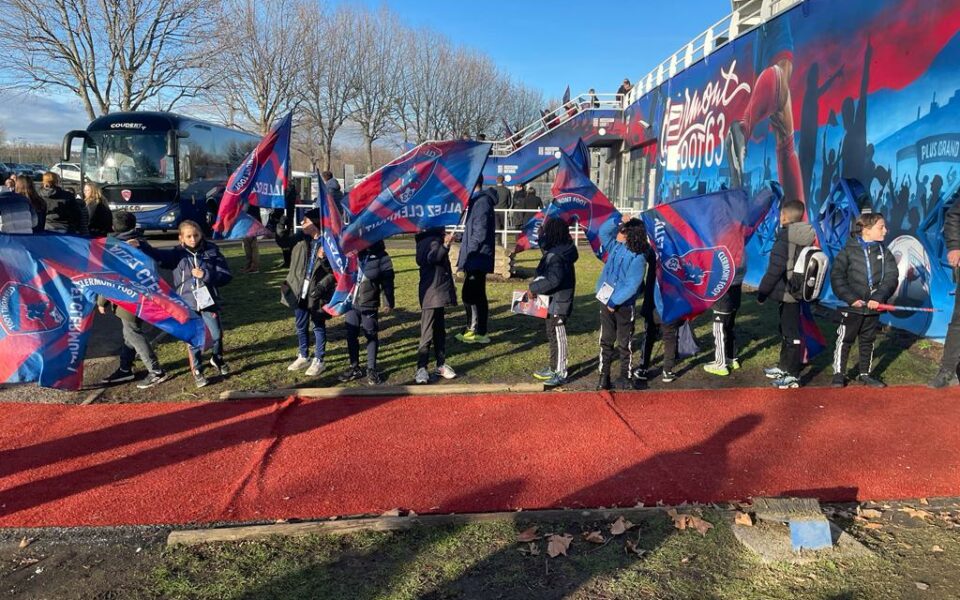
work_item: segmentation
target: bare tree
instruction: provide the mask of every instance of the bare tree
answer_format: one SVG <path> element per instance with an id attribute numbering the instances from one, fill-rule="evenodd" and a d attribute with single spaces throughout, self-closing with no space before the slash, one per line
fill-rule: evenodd
<path id="1" fill-rule="evenodd" d="M 326 171 L 332 168 L 334 138 L 351 114 L 350 105 L 354 97 L 357 62 L 354 57 L 358 42 L 351 34 L 360 19 L 356 9 L 342 6 L 332 15 L 324 15 L 313 8 L 303 7 L 301 14 L 301 26 L 306 25 L 304 71 L 302 93 L 304 120 L 318 138 L 318 145 L 323 154 L 323 164 Z"/>
<path id="2" fill-rule="evenodd" d="M 213 82 L 208 90 L 210 104 L 219 114 L 222 121 L 231 126 L 249 129 L 261 134 L 266 134 L 274 122 L 296 106 L 297 102 L 296 80 L 303 62 L 302 46 L 296 35 L 298 10 L 294 0 L 276 0 L 268 5 L 248 0 L 226 0 L 222 6 L 222 20 L 234 23 L 228 35 L 221 36 L 212 42 L 211 60 L 204 66 Z"/>
<path id="3" fill-rule="evenodd" d="M 360 128 L 367 150 L 367 166 L 370 171 L 374 169 L 373 143 L 391 131 L 393 111 L 396 104 L 397 88 L 401 75 L 401 57 L 395 50 L 401 42 L 402 32 L 397 26 L 398 18 L 385 7 L 374 13 L 360 12 L 356 28 L 352 33 L 357 43 L 355 56 L 356 68 L 353 79 L 354 94 L 350 104 L 352 111 L 352 119 Z"/>
<path id="4" fill-rule="evenodd" d="M 7 22 L 21 24 L 9 28 L 0 39 L 0 47 L 13 67 L 5 71 L 6 86 L 37 90 L 68 92 L 79 97 L 91 119 L 117 108 L 126 111 L 135 110 L 154 102 L 163 109 L 169 109 L 182 98 L 196 95 L 206 84 L 196 68 L 205 58 L 194 40 L 206 38 L 214 23 L 210 7 L 213 3 L 203 0 L 0 0 L 0 8 Z"/>

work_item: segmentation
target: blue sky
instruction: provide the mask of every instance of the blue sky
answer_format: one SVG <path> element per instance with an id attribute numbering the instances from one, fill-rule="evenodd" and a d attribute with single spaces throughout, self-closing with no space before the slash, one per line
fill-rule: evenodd
<path id="1" fill-rule="evenodd" d="M 334 0 L 340 2 L 378 7 L 385 3 L 410 27 L 428 26 L 455 41 L 486 53 L 504 70 L 528 85 L 541 89 L 547 98 L 559 97 L 568 83 L 574 95 L 593 87 L 600 93 L 614 92 L 625 76 L 634 81 L 730 11 L 729 0 L 626 0 L 596 4 L 563 0 L 487 0 L 482 2 L 459 0 Z M 68 96 L 4 94 L 0 99 L 0 125 L 5 129 L 7 140 L 19 137 L 41 143 L 59 143 L 66 131 L 86 127 L 88 120 L 78 100 Z"/>

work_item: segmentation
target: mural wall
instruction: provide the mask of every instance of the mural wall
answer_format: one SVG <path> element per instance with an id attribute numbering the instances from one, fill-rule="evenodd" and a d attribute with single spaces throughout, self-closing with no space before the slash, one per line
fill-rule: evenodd
<path id="1" fill-rule="evenodd" d="M 809 0 L 722 48 L 638 100 L 625 111 L 623 132 L 628 148 L 656 139 L 646 150 L 655 170 L 654 203 L 739 184 L 753 191 L 769 179 L 779 180 L 787 197 L 805 201 L 811 214 L 821 209 L 839 178 L 858 179 L 869 191 L 873 210 L 884 213 L 891 234 L 887 241 L 897 258 L 901 281 L 895 300 L 897 304 L 946 308 L 938 315 L 902 313 L 887 318 L 893 325 L 935 337 L 943 337 L 955 289 L 939 230 L 943 211 L 960 184 L 960 0 Z M 766 261 L 763 239 L 752 245 L 749 280 L 758 280 Z M 640 120 L 651 123 L 649 129 L 638 126 Z"/>

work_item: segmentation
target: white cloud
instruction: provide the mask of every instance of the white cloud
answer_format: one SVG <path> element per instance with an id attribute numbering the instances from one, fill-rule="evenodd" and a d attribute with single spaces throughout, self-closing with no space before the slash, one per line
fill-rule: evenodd
<path id="1" fill-rule="evenodd" d="M 0 126 L 4 129 L 7 141 L 20 137 L 31 143 L 59 144 L 67 131 L 74 129 L 85 129 L 90 120 L 78 101 L 49 97 L 31 93 L 8 93 L 0 95 Z"/>

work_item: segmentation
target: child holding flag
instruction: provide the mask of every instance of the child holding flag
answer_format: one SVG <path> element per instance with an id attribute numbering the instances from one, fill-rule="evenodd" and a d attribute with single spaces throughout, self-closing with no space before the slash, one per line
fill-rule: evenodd
<path id="1" fill-rule="evenodd" d="M 846 382 L 845 376 L 847 360 L 854 341 L 859 337 L 859 375 L 856 379 L 864 385 L 881 388 L 887 385 L 870 375 L 875 338 L 879 325 L 879 305 L 887 302 L 895 292 L 898 285 L 898 271 L 894 255 L 882 244 L 887 232 L 884 217 L 878 213 L 863 213 L 855 223 L 861 234 L 853 236 L 835 258 L 831 271 L 831 285 L 835 295 L 849 306 L 840 310 L 842 320 L 839 329 L 833 365 L 833 387 L 843 387 Z"/>
<path id="2" fill-rule="evenodd" d="M 600 349 L 599 364 L 600 378 L 597 389 L 611 390 L 610 370 L 614 354 L 614 344 L 619 347 L 621 376 L 618 380 L 618 386 L 624 388 L 630 387 L 632 363 L 632 341 L 634 334 L 636 300 L 643 286 L 647 267 L 645 255 L 649 247 L 643 222 L 624 214 L 621 219 L 610 218 L 599 227 L 599 235 L 604 248 L 608 251 L 607 259 L 596 285 L 596 294 L 602 305 L 600 312 Z"/>
<path id="3" fill-rule="evenodd" d="M 543 256 L 537 267 L 535 277 L 530 283 L 529 292 L 533 295 L 550 295 L 546 328 L 550 349 L 550 366 L 535 373 L 534 377 L 543 381 L 547 387 L 557 387 L 566 383 L 568 346 L 565 324 L 572 312 L 576 280 L 574 264 L 578 259 L 578 253 L 569 232 L 569 225 L 560 218 L 551 218 L 544 221 L 540 235 L 540 246 Z"/>
<path id="4" fill-rule="evenodd" d="M 382 383 L 383 379 L 377 368 L 378 340 L 379 325 L 378 320 L 381 292 L 386 297 L 388 309 L 393 309 L 393 266 L 383 241 L 379 241 L 359 252 L 358 257 L 361 273 L 361 277 L 354 302 L 351 309 L 345 313 L 348 353 L 351 367 L 338 378 L 343 383 L 360 379 L 366 374 L 368 383 L 373 386 Z M 360 367 L 359 354 L 359 337 L 361 329 L 366 339 L 366 372 Z"/>
<path id="5" fill-rule="evenodd" d="M 294 310 L 298 345 L 298 357 L 288 367 L 289 372 L 306 368 L 305 375 L 316 378 L 323 370 L 326 344 L 326 322 L 329 316 L 322 308 L 332 297 L 336 284 L 332 269 L 324 253 L 319 226 L 322 222 L 319 208 L 314 208 L 305 213 L 302 223 L 302 233 L 297 236 L 290 254 L 290 267 L 285 280 L 281 285 L 281 302 Z M 309 359 L 309 329 L 311 322 L 314 327 L 315 350 L 313 359 Z"/>
<path id="6" fill-rule="evenodd" d="M 802 366 L 803 350 L 801 335 L 801 306 L 788 287 L 788 277 L 794 266 L 794 262 L 802 249 L 815 243 L 816 235 L 811 225 L 803 221 L 805 210 L 804 204 L 796 199 L 783 203 L 780 213 L 781 228 L 770 254 L 768 268 L 759 285 L 757 300 L 761 304 L 770 296 L 779 303 L 780 329 L 782 340 L 778 366 L 764 369 L 765 376 L 774 380 L 772 385 L 780 390 L 800 387 L 799 373 Z"/>
<path id="7" fill-rule="evenodd" d="M 223 377 L 230 373 L 223 357 L 223 332 L 221 323 L 218 288 L 227 284 L 233 279 L 228 264 L 217 246 L 205 239 L 201 228 L 195 221 L 183 220 L 178 227 L 180 246 L 170 249 L 155 249 L 144 241 L 130 241 L 131 245 L 138 246 L 162 267 L 172 270 L 175 290 L 202 318 L 213 340 L 211 364 Z M 197 388 L 207 386 L 208 380 L 203 376 L 202 347 L 189 346 L 190 365 Z"/>

